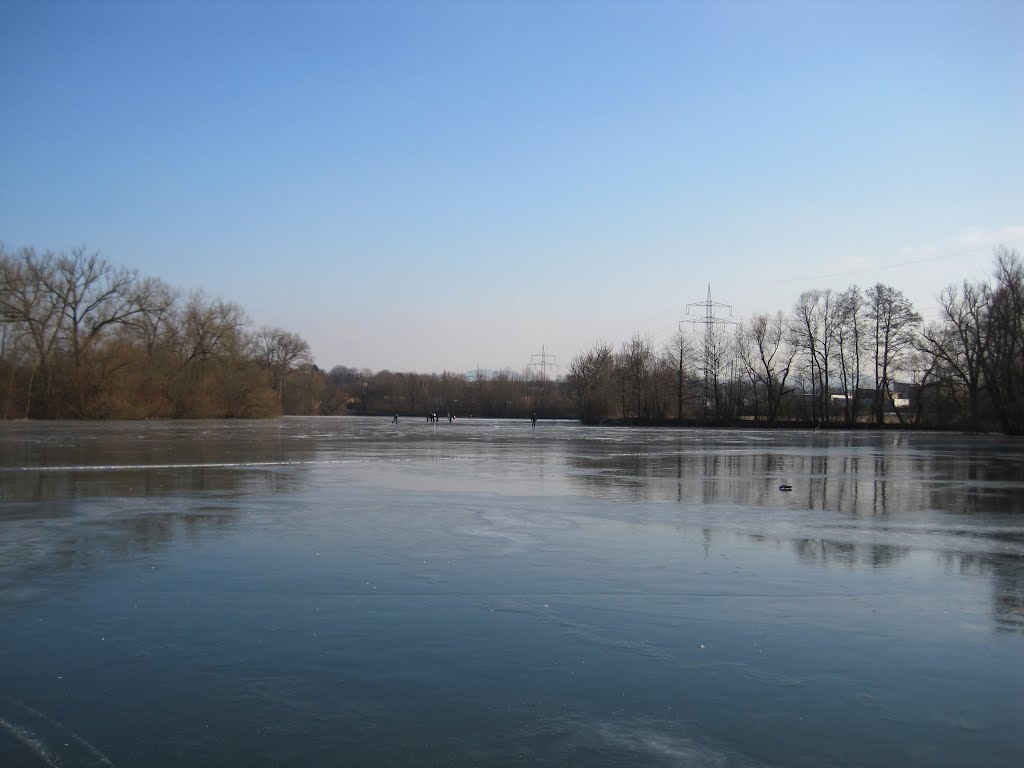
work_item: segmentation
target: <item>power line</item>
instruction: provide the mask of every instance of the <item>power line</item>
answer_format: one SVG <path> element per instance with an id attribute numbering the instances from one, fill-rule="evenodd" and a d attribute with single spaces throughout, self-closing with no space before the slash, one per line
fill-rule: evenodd
<path id="1" fill-rule="evenodd" d="M 985 251 L 985 248 L 979 247 L 953 253 L 942 254 L 913 259 L 895 263 L 868 265 L 857 268 L 829 273 L 817 274 L 792 274 L 788 276 L 765 279 L 758 278 L 749 280 L 758 284 L 775 284 L 788 283 L 793 281 L 820 280 L 889 271 L 905 267 L 963 257 L 964 255 L 975 256 Z"/>

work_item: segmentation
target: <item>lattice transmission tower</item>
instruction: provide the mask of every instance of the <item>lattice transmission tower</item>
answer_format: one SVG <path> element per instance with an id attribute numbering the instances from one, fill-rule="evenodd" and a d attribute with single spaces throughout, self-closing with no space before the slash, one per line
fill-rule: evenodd
<path id="1" fill-rule="evenodd" d="M 702 310 L 701 316 L 695 317 L 689 321 L 693 328 L 703 324 L 703 352 L 702 359 L 704 392 L 703 397 L 703 406 L 704 422 L 708 420 L 708 408 L 710 407 L 712 382 L 718 373 L 717 349 L 714 328 L 730 325 L 736 325 L 738 321 L 732 320 L 732 305 L 713 301 L 709 282 L 705 301 L 686 304 L 686 314 L 691 315 L 691 308 L 695 311 Z M 729 317 L 716 316 L 716 310 L 727 309 Z M 716 385 L 715 389 L 716 407 L 716 416 L 720 415 L 718 407 L 718 389 Z"/>
<path id="2" fill-rule="evenodd" d="M 537 411 L 541 411 L 542 417 L 545 410 L 545 403 L 549 389 L 548 370 L 557 371 L 559 366 L 555 361 L 556 355 L 547 352 L 546 346 L 542 344 L 542 352 L 531 355 L 531 361 L 528 365 L 528 369 L 539 371 L 539 379 L 532 380 L 528 385 L 533 394 L 533 401 L 534 409 L 533 418 L 536 425 Z"/>
<path id="3" fill-rule="evenodd" d="M 539 368 L 541 379 L 546 380 L 548 368 L 556 371 L 560 368 L 555 360 L 557 356 L 555 354 L 546 352 L 546 346 L 542 344 L 542 353 L 531 354 L 531 361 L 527 366 L 535 370 Z"/>

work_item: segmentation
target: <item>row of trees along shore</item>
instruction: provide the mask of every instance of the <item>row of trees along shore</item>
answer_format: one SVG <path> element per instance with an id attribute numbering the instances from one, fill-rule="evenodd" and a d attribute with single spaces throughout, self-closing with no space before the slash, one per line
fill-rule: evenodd
<path id="1" fill-rule="evenodd" d="M 268 417 L 317 401 L 317 369 L 312 365 L 308 343 L 296 334 L 274 327 L 253 328 L 243 308 L 232 302 L 211 298 L 199 291 L 183 294 L 159 279 L 141 277 L 134 271 L 113 265 L 80 247 L 69 254 L 41 253 L 27 246 L 11 253 L 0 247 L 0 414 L 5 418 L 158 418 Z"/>
<path id="2" fill-rule="evenodd" d="M 563 383 L 508 369 L 486 375 L 397 373 L 336 366 L 328 372 L 314 365 L 308 344 L 300 335 L 275 327 L 255 327 L 240 305 L 195 291 L 185 294 L 162 281 L 110 263 L 81 247 L 68 253 L 38 252 L 29 246 L 9 252 L 0 245 L 0 418 L 80 419 L 85 418 L 258 418 L 285 414 L 310 415 L 403 413 L 498 417 L 571 416 Z"/>
<path id="3" fill-rule="evenodd" d="M 844 291 L 812 290 L 800 294 L 790 313 L 759 314 L 734 324 L 709 323 L 696 335 L 680 331 L 661 349 L 638 333 L 617 350 L 601 341 L 572 360 L 566 384 L 577 414 L 583 422 L 757 424 L 785 424 L 853 426 L 897 424 L 907 426 L 1024 433 L 1024 269 L 1019 252 L 999 246 L 991 279 L 948 287 L 939 295 L 940 318 L 926 323 L 900 289 L 879 283 L 864 290 L 854 285 Z"/>
<path id="4" fill-rule="evenodd" d="M 616 348 L 601 340 L 574 358 L 564 379 L 551 380 L 530 371 L 423 374 L 335 367 L 328 372 L 315 366 L 306 340 L 281 328 L 255 327 L 239 305 L 196 291 L 185 293 L 80 249 L 58 254 L 23 247 L 12 253 L 0 246 L 0 415 L 4 418 L 212 418 L 353 413 L 501 417 L 578 418 L 585 423 L 880 426 L 886 424 L 1024 433 L 1024 269 L 1019 252 L 997 247 L 991 279 L 947 288 L 939 298 L 941 318 L 926 323 L 900 290 L 886 285 L 805 291 L 789 313 L 761 314 L 732 325 L 709 324 L 697 334 L 680 330 L 662 347 L 639 333 Z"/>

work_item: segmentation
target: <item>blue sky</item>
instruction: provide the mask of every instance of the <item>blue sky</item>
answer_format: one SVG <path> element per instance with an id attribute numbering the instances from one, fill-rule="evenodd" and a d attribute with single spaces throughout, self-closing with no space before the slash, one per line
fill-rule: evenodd
<path id="1" fill-rule="evenodd" d="M 319 364 L 429 371 L 525 366 L 543 344 L 564 364 L 599 337 L 617 344 L 637 331 L 663 342 L 711 283 L 714 299 L 732 304 L 736 317 L 790 308 L 802 290 L 887 282 L 905 291 L 929 318 L 943 285 L 987 275 L 997 242 L 1024 250 L 1024 4 L 1017 2 L 295 2 L 61 2 L 0 0 L 0 242 L 62 251 L 83 244 L 114 263 L 240 303 L 258 325 L 278 325 L 308 339 Z"/>

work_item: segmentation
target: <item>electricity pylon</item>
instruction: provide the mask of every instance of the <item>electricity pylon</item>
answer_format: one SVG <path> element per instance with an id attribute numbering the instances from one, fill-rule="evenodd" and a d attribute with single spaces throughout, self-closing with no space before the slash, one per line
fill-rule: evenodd
<path id="1" fill-rule="evenodd" d="M 528 368 L 539 368 L 541 379 L 547 380 L 547 369 L 550 368 L 557 370 L 559 366 L 555 360 L 556 354 L 546 352 L 546 346 L 542 344 L 542 353 L 531 354 L 531 361 L 528 365 Z M 535 358 L 539 358 L 539 362 L 535 362 Z"/>
<path id="2" fill-rule="evenodd" d="M 715 360 L 715 349 L 714 330 L 715 326 L 736 325 L 736 321 L 731 319 L 732 313 L 732 305 L 713 301 L 709 282 L 706 301 L 687 304 L 686 309 L 687 316 L 691 313 L 691 308 L 703 308 L 702 316 L 693 318 L 690 322 L 695 329 L 697 325 L 704 325 L 703 334 L 704 420 L 707 423 L 708 408 L 710 404 L 710 390 L 712 377 L 717 375 L 717 364 Z M 728 308 L 729 318 L 721 317 L 715 314 L 716 309 Z M 717 386 L 715 390 L 716 400 L 716 416 L 719 416 L 717 405 Z"/>

